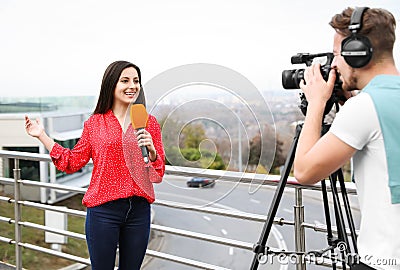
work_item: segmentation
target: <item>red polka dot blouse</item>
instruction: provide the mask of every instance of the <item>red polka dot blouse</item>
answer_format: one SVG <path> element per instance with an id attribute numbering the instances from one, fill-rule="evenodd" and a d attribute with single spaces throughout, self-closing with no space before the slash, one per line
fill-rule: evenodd
<path id="1" fill-rule="evenodd" d="M 153 184 L 161 182 L 165 169 L 165 155 L 162 143 L 161 132 L 160 126 L 154 116 L 149 115 L 147 131 L 151 134 L 154 145 L 157 152 L 157 158 L 154 162 L 144 163 L 140 148 L 137 142 L 135 132 L 130 123 L 125 133 L 111 109 L 106 114 L 94 114 L 85 122 L 81 138 L 72 150 L 64 147 L 56 143 L 50 153 L 53 162 L 58 169 L 69 173 L 73 173 L 77 171 L 87 164 L 91 158 L 93 161 L 93 169 L 90 184 L 82 202 L 86 207 L 93 207 L 116 199 L 134 196 L 140 196 L 146 198 L 151 204 L 155 199 Z"/>

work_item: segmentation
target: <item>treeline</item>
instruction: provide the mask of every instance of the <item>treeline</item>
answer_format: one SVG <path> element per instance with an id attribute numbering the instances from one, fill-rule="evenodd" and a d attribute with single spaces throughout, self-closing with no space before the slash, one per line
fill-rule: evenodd
<path id="1" fill-rule="evenodd" d="M 200 121 L 184 124 L 178 121 L 164 118 L 160 122 L 162 129 L 163 139 L 166 155 L 166 163 L 170 165 L 222 170 L 238 170 L 239 166 L 238 162 L 242 161 L 242 171 L 263 173 L 274 172 L 279 172 L 279 167 L 283 165 L 286 159 L 283 140 L 275 133 L 275 129 L 267 125 L 263 126 L 263 130 L 248 140 L 239 141 L 231 136 L 223 136 L 223 134 L 218 134 L 212 137 L 206 136 L 206 125 Z M 241 144 L 241 158 L 238 157 L 238 144 Z"/>

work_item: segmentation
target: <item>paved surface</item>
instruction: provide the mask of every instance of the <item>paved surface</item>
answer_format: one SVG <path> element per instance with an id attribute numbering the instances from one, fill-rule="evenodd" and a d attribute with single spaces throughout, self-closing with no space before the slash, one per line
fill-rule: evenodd
<path id="1" fill-rule="evenodd" d="M 2 262 L 0 262 L 0 270 L 14 270 L 15 268 L 16 267 L 6 264 L 5 264 Z"/>

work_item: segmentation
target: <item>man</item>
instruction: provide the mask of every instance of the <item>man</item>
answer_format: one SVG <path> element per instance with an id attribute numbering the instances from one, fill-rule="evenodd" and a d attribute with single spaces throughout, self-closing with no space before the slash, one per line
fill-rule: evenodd
<path id="1" fill-rule="evenodd" d="M 354 169 L 354 178 L 356 183 L 361 213 L 360 233 L 357 241 L 360 260 L 371 267 L 378 269 L 400 269 L 400 77 L 393 58 L 393 49 L 395 38 L 395 19 L 391 13 L 383 9 L 367 8 L 347 8 L 340 14 L 335 15 L 329 24 L 335 29 L 333 49 L 334 57 L 331 70 L 327 82 L 322 78 L 319 64 L 313 65 L 307 68 L 300 86 L 308 101 L 307 112 L 294 159 L 294 175 L 301 184 L 312 184 L 316 183 L 341 167 L 352 157 Z M 332 92 L 336 76 L 340 76 L 343 90 L 350 95 L 352 90 L 362 89 L 358 95 L 349 99 L 341 108 L 335 118 L 329 131 L 322 138 L 320 136 L 324 107 Z"/>

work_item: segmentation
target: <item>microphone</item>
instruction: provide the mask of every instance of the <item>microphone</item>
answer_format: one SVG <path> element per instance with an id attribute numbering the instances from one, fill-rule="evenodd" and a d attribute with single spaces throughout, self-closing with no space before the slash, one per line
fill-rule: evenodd
<path id="1" fill-rule="evenodd" d="M 133 128 L 138 131 L 143 129 L 147 127 L 148 119 L 148 114 L 143 104 L 132 104 L 130 110 L 130 115 L 131 123 Z M 146 146 L 141 146 L 141 150 L 144 161 L 147 164 L 149 162 L 148 151 Z"/>

